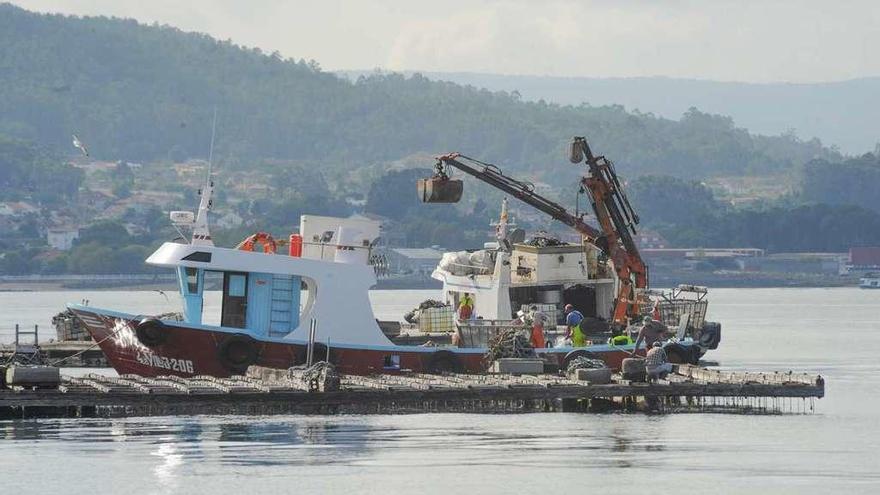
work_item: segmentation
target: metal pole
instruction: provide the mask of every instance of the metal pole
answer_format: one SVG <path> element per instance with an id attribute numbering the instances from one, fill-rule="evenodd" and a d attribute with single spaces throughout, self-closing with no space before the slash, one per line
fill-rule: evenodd
<path id="1" fill-rule="evenodd" d="M 37 345 L 38 345 L 38 324 L 35 324 L 34 327 L 34 344 Z"/>
<path id="2" fill-rule="evenodd" d="M 314 347 L 316 336 L 316 332 L 317 322 L 315 318 L 310 319 L 310 325 L 308 345 L 307 350 L 307 367 L 312 366 L 314 357 Z"/>
<path id="3" fill-rule="evenodd" d="M 19 324 L 16 324 L 15 327 L 15 342 L 16 348 L 19 344 Z"/>

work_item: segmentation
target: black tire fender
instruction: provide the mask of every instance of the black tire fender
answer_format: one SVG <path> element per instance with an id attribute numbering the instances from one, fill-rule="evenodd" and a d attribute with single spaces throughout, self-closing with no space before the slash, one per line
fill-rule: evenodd
<path id="1" fill-rule="evenodd" d="M 666 353 L 668 362 L 674 364 L 695 364 L 696 360 L 692 351 L 692 349 L 685 347 L 677 343 L 668 343 L 663 346 L 663 348 Z"/>
<path id="2" fill-rule="evenodd" d="M 218 347 L 218 357 L 224 367 L 235 373 L 243 373 L 251 365 L 256 364 L 258 357 L 258 350 L 256 342 L 252 337 L 242 334 L 233 334 L 222 341 Z"/>
<path id="3" fill-rule="evenodd" d="M 168 330 L 163 322 L 155 318 L 144 318 L 135 326 L 135 333 L 139 342 L 145 346 L 150 348 L 158 346 L 166 342 L 168 337 Z"/>
<path id="4" fill-rule="evenodd" d="M 450 351 L 445 350 L 441 350 L 430 354 L 425 357 L 424 366 L 425 373 L 438 374 L 446 372 L 453 372 L 458 373 L 462 371 L 462 365 L 460 360 L 456 354 Z"/>
<path id="5" fill-rule="evenodd" d="M 705 322 L 696 339 L 699 343 L 701 347 L 712 350 L 716 349 L 720 343 L 721 339 L 721 324 L 717 322 Z"/>

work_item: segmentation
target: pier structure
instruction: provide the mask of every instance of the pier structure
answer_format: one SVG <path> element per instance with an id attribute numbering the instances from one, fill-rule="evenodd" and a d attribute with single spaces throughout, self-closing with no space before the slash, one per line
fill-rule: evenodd
<path id="1" fill-rule="evenodd" d="M 688 365 L 679 365 L 665 379 L 650 383 L 629 382 L 615 375 L 611 384 L 595 384 L 555 375 L 446 374 L 438 375 L 415 373 L 366 376 L 343 375 L 332 388 L 317 387 L 305 377 L 304 370 L 280 370 L 252 367 L 246 376 L 223 378 L 204 376 L 185 378 L 170 376 L 149 378 L 133 375 L 110 377 L 91 374 L 80 377 L 63 376 L 59 387 L 50 389 L 13 387 L 0 390 L 0 418 L 55 417 L 109 417 L 220 414 L 255 415 L 280 414 L 345 414 L 447 412 L 512 413 L 561 411 L 601 412 L 612 411 L 648 411 L 665 413 L 695 411 L 718 411 L 763 413 L 812 411 L 814 399 L 824 397 L 824 381 L 821 376 L 790 373 L 742 373 L 708 370 Z"/>

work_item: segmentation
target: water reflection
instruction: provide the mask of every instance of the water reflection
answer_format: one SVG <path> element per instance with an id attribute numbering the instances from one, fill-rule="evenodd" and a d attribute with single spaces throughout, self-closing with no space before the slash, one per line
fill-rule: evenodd
<path id="1" fill-rule="evenodd" d="M 267 465 L 292 464 L 315 465 L 345 462 L 365 454 L 370 449 L 367 445 L 371 430 L 358 423 L 344 423 L 332 418 L 304 418 L 293 419 L 273 418 L 172 418 L 36 421 L 11 421 L 0 424 L 0 438 L 13 441 L 49 441 L 55 443 L 58 449 L 72 448 L 97 454 L 123 448 L 117 444 L 142 444 L 149 447 L 149 455 L 161 460 L 154 470 L 157 478 L 170 478 L 179 466 L 186 462 L 210 460 L 229 465 Z"/>

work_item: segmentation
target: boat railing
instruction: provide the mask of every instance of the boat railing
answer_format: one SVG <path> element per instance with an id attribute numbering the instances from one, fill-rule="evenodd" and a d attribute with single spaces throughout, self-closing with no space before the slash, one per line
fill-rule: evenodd
<path id="1" fill-rule="evenodd" d="M 660 321 L 665 325 L 671 328 L 679 326 L 682 315 L 689 315 L 689 326 L 693 328 L 702 328 L 704 324 L 708 305 L 708 300 L 704 299 L 700 300 L 682 299 L 670 299 L 659 302 L 658 307 L 660 315 Z"/>

